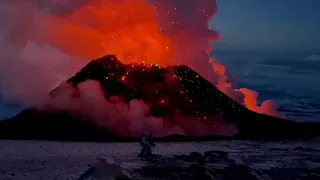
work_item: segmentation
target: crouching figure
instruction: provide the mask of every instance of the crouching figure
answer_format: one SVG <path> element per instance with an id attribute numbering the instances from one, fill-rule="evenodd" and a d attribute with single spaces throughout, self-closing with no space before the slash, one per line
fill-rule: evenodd
<path id="1" fill-rule="evenodd" d="M 152 134 L 150 133 L 143 133 L 141 136 L 140 140 L 140 144 L 142 147 L 142 149 L 139 155 L 141 157 L 145 157 L 152 156 L 152 147 L 156 146 L 155 145 L 153 141 Z"/>

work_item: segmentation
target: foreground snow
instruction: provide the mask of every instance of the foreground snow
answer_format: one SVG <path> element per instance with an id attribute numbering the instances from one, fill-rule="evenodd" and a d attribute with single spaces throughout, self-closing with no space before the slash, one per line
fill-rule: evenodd
<path id="1" fill-rule="evenodd" d="M 44 180 L 57 179 L 61 180 L 70 179 L 77 179 L 95 163 L 98 158 L 102 159 L 120 166 L 124 169 L 140 169 L 138 168 L 149 166 L 148 162 L 142 160 L 137 158 L 140 148 L 138 143 L 93 143 L 71 142 L 55 142 L 33 141 L 0 141 L 0 180 L 11 179 L 18 179 L 29 180 L 46 179 Z M 227 158 L 239 165 L 244 165 L 250 169 L 254 169 L 259 171 L 273 171 L 278 169 L 277 174 L 280 176 L 282 172 L 286 178 L 287 168 L 300 173 L 304 173 L 306 177 L 311 176 L 315 176 L 320 177 L 316 172 L 320 172 L 320 141 L 296 142 L 282 142 L 262 143 L 251 141 L 217 141 L 215 142 L 193 143 L 157 143 L 154 152 L 168 158 L 181 154 L 188 154 L 191 152 L 198 152 L 202 153 L 212 150 L 217 150 L 227 152 Z M 306 170 L 311 170 L 311 172 L 306 172 Z M 223 162 L 219 165 L 223 166 Z M 272 177 L 272 173 L 268 176 Z"/>

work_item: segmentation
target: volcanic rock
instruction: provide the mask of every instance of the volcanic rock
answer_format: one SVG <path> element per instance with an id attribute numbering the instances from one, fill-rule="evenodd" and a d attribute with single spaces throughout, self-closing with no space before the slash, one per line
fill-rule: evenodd
<path id="1" fill-rule="evenodd" d="M 229 159 L 225 156 L 219 159 L 213 158 L 212 160 L 204 162 L 200 160 L 206 156 L 197 152 L 193 152 L 188 155 L 175 155 L 172 157 L 163 157 L 157 158 L 153 161 L 147 161 L 143 159 L 135 159 L 136 163 L 142 161 L 146 162 L 142 164 L 141 162 L 142 166 L 138 166 L 123 168 L 116 171 L 126 175 L 127 178 L 123 179 L 159 179 L 200 179 L 204 180 L 219 179 L 250 179 L 254 180 L 259 179 L 253 173 L 255 170 L 248 167 L 244 165 L 240 165 Z M 114 171 L 115 167 L 121 167 L 117 164 L 103 163 L 98 164 L 96 163 L 91 167 L 87 171 L 83 173 L 79 179 L 88 179 L 92 178 L 99 179 L 96 175 L 100 175 L 100 180 L 107 177 L 110 177 L 109 171 Z M 210 154 L 208 151 L 204 154 Z M 112 177 L 116 178 L 116 176 L 110 176 Z M 105 176 L 101 176 L 102 174 Z"/>
<path id="2" fill-rule="evenodd" d="M 150 108 L 148 116 L 173 118 L 177 112 L 182 115 L 195 117 L 200 121 L 210 126 L 218 122 L 212 122 L 213 117 L 220 117 L 224 122 L 236 125 L 238 132 L 235 136 L 226 138 L 239 139 L 259 139 L 263 140 L 276 139 L 306 138 L 320 136 L 320 125 L 315 123 L 301 123 L 257 113 L 249 110 L 223 93 L 196 72 L 186 66 L 172 66 L 162 67 L 154 65 L 140 64 L 123 64 L 113 55 L 108 55 L 92 61 L 72 77 L 66 83 L 76 88 L 79 84 L 88 80 L 95 80 L 101 85 L 106 99 L 113 97 L 120 97 L 126 104 L 134 99 L 143 100 Z M 67 112 L 45 112 L 32 108 L 28 108 L 12 118 L 0 122 L 0 138 L 13 139 L 36 139 L 69 140 L 91 141 L 128 140 L 128 137 L 120 137 L 113 134 L 91 122 L 79 120 L 78 118 Z M 59 95 L 60 86 L 49 93 L 49 98 L 54 98 Z M 172 136 L 174 139 L 195 140 L 195 137 Z M 197 140 L 204 138 L 207 140 L 215 138 L 211 136 L 209 137 L 196 137 Z M 163 137 L 163 141 L 170 137 Z M 189 123 L 186 119 L 183 123 Z"/>

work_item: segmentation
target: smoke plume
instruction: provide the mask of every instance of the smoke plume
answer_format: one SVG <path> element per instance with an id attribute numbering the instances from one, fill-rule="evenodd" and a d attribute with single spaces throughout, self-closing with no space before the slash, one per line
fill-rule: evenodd
<path id="1" fill-rule="evenodd" d="M 189 0 L 89 0 L 32 0 L 28 1 L 18 0 L 7 0 L 0 3 L 0 47 L 2 51 L 0 55 L 0 92 L 6 102 L 12 102 L 27 105 L 37 104 L 46 98 L 48 92 L 71 76 L 92 59 L 100 57 L 106 54 L 115 54 L 124 63 L 148 63 L 157 64 L 161 66 L 185 64 L 196 71 L 230 97 L 254 111 L 272 115 L 276 115 L 276 104 L 270 100 L 264 102 L 260 107 L 257 103 L 258 93 L 248 89 L 234 89 L 228 81 L 225 67 L 208 56 L 210 49 L 209 42 L 218 40 L 218 33 L 208 29 L 208 22 L 217 12 L 215 0 L 203 0 L 199 1 Z M 83 117 L 90 112 L 94 112 L 94 118 L 90 115 L 98 124 L 114 129 L 119 134 L 128 129 L 133 133 L 147 130 L 152 130 L 160 135 L 164 133 L 196 134 L 209 132 L 213 130 L 204 128 L 202 124 L 197 124 L 190 127 L 179 122 L 174 126 L 169 126 L 166 119 L 157 119 L 153 117 L 145 117 L 148 111 L 148 106 L 139 100 L 134 99 L 128 104 L 121 102 L 113 103 L 103 100 L 98 85 L 94 82 L 86 82 L 80 86 L 81 96 L 77 99 L 70 98 L 67 93 L 53 104 L 56 108 L 60 107 L 71 108 L 70 111 L 81 110 Z M 194 119 L 191 117 L 182 117 L 177 116 L 176 123 L 182 118 Z M 196 126 L 198 130 L 190 130 Z M 107 116 L 108 123 L 104 122 Z M 74 91 L 69 86 L 69 91 Z"/>
<path id="2" fill-rule="evenodd" d="M 162 118 L 158 117 L 146 116 L 149 112 L 149 106 L 142 101 L 137 99 L 133 99 L 129 103 L 125 103 L 120 97 L 111 97 L 106 100 L 102 89 L 98 81 L 88 80 L 78 85 L 78 88 L 75 88 L 71 85 L 66 83 L 59 88 L 59 97 L 48 100 L 38 108 L 45 111 L 55 111 L 66 110 L 80 119 L 94 121 L 95 123 L 112 132 L 122 136 L 138 137 L 142 132 L 152 132 L 156 136 L 165 136 L 173 134 L 177 134 L 197 136 L 204 135 L 233 135 L 237 132 L 235 126 L 225 124 L 222 119 L 219 122 L 218 117 L 213 117 L 211 122 L 215 122 L 215 126 L 207 126 L 195 117 L 185 117 L 182 115 L 177 113 L 173 119 Z"/>

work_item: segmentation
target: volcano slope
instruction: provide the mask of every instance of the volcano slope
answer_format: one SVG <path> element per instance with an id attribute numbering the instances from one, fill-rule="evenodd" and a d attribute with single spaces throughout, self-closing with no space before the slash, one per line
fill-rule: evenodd
<path id="1" fill-rule="evenodd" d="M 160 67 L 155 65 L 135 64 L 123 64 L 113 55 L 108 55 L 92 61 L 66 82 L 76 89 L 80 83 L 90 80 L 98 81 L 104 93 L 105 99 L 110 99 L 110 97 L 120 97 L 125 103 L 129 103 L 132 99 L 140 99 L 150 107 L 147 116 L 160 117 L 165 117 L 170 120 L 178 113 L 184 117 L 193 117 L 210 127 L 215 125 L 215 119 L 222 119 L 227 124 L 231 124 L 235 125 L 237 129 L 237 134 L 230 136 L 222 136 L 211 134 L 195 134 L 175 135 L 159 137 L 159 140 L 169 141 L 180 140 L 208 140 L 224 138 L 229 139 L 247 139 L 264 140 L 306 138 L 317 137 L 320 133 L 320 125 L 313 123 L 301 123 L 257 113 L 249 110 L 227 96 L 215 87 L 209 82 L 187 66 L 174 66 Z M 14 117 L 0 122 L 0 138 L 7 139 L 38 139 L 76 141 L 113 141 L 136 140 L 133 138 L 125 137 L 120 134 L 116 134 L 90 121 L 84 121 L 69 113 L 64 111 L 41 111 L 34 108 L 27 108 Z M 59 86 L 48 94 L 50 98 L 54 98 L 59 95 L 59 90 L 63 86 Z M 182 120 L 181 125 L 190 123 L 187 118 Z M 78 96 L 75 92 L 74 96 Z"/>

